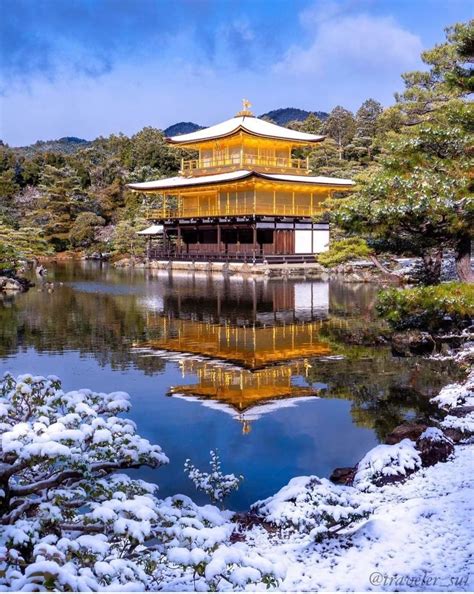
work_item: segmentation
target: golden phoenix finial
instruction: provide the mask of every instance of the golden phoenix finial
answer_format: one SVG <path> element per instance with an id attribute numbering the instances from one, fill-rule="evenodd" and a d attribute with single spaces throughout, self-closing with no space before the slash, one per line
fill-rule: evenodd
<path id="1" fill-rule="evenodd" d="M 242 99 L 242 110 L 237 113 L 236 116 L 251 116 L 253 115 L 251 111 L 250 112 L 250 107 L 252 106 L 251 102 L 247 99 L 243 98 L 245 99 Z"/>

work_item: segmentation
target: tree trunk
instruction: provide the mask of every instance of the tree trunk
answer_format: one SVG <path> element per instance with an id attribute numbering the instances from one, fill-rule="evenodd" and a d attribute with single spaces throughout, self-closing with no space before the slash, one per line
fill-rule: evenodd
<path id="1" fill-rule="evenodd" d="M 434 285 L 439 284 L 441 276 L 441 269 L 443 257 L 443 249 L 438 249 L 438 250 L 427 252 L 422 256 L 424 277 L 422 280 L 424 284 L 430 285 Z"/>
<path id="2" fill-rule="evenodd" d="M 455 258 L 456 270 L 458 277 L 461 282 L 474 283 L 474 276 L 471 264 L 471 238 L 469 235 L 465 235 L 457 243 L 455 251 Z"/>
<path id="3" fill-rule="evenodd" d="M 396 273 L 391 271 L 381 263 L 375 255 L 370 255 L 369 258 L 376 267 L 378 269 L 387 276 L 387 279 L 400 283 L 404 282 L 400 275 Z"/>

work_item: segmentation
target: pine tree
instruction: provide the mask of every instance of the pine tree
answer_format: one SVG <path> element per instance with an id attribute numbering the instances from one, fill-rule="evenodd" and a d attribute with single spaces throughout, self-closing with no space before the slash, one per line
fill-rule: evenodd
<path id="1" fill-rule="evenodd" d="M 374 150 L 374 144 L 378 128 L 378 121 L 383 111 L 382 105 L 373 99 L 367 99 L 358 110 L 355 117 L 355 134 L 351 144 L 346 147 L 346 153 L 348 157 L 361 161 L 369 161 L 373 158 Z"/>
<path id="2" fill-rule="evenodd" d="M 439 283 L 442 258 L 446 249 L 451 248 L 455 250 L 458 275 L 462 281 L 471 281 L 473 277 L 470 265 L 470 247 L 474 216 L 471 173 L 473 169 L 471 122 L 474 114 L 472 105 L 467 98 L 468 93 L 462 85 L 453 85 L 452 74 L 458 72 L 460 64 L 465 65 L 465 58 L 458 53 L 460 35 L 473 28 L 473 22 L 447 29 L 447 42 L 422 54 L 422 59 L 429 67 L 428 71 L 408 73 L 404 75 L 405 91 L 396 97 L 400 121 L 399 132 L 387 132 L 379 164 L 367 175 L 358 192 L 336 204 L 335 221 L 349 233 L 360 234 L 375 242 L 380 248 L 421 257 L 424 264 L 426 283 Z"/>
<path id="3" fill-rule="evenodd" d="M 59 248 L 66 247 L 70 230 L 76 215 L 87 206 L 87 196 L 82 188 L 80 180 L 76 172 L 69 165 L 61 168 L 46 164 L 41 175 L 40 189 L 43 195 L 35 219 L 44 227 L 46 238 Z"/>
<path id="4" fill-rule="evenodd" d="M 344 155 L 344 149 L 353 139 L 356 129 L 355 119 L 352 113 L 340 106 L 336 106 L 331 112 L 324 125 L 324 133 L 337 142 L 339 153 L 339 159 L 342 160 Z"/>

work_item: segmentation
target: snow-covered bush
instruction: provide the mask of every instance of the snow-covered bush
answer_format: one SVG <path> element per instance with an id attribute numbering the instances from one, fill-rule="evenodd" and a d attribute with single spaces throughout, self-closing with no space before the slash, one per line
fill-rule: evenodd
<path id="1" fill-rule="evenodd" d="M 462 435 L 463 439 L 470 438 L 474 433 L 474 412 L 472 411 L 464 416 L 458 417 L 459 416 L 450 415 L 446 416 L 441 423 L 441 427 L 445 429 L 453 429 L 459 431 Z"/>
<path id="2" fill-rule="evenodd" d="M 237 476 L 233 474 L 224 474 L 222 471 L 220 458 L 218 452 L 210 450 L 210 466 L 211 472 L 206 472 L 199 469 L 193 465 L 189 459 L 185 461 L 185 471 L 193 482 L 197 490 L 202 491 L 208 495 L 212 503 L 222 502 L 231 492 L 238 489 L 243 480 L 243 476 Z"/>
<path id="3" fill-rule="evenodd" d="M 326 479 L 320 479 L 314 476 L 304 477 L 295 477 L 275 495 L 254 504 L 251 508 L 267 521 L 284 528 L 294 528 L 302 533 L 308 534 L 317 541 L 336 533 L 355 522 L 367 517 L 371 511 L 372 507 L 364 494 L 354 488 L 335 485 Z"/>
<path id="4" fill-rule="evenodd" d="M 465 383 L 461 384 L 450 384 L 444 387 L 437 396 L 433 397 L 430 401 L 445 410 L 449 410 L 458 406 L 469 405 L 474 406 L 474 373 L 471 373 Z"/>
<path id="5" fill-rule="evenodd" d="M 376 487 L 402 479 L 421 467 L 421 460 L 419 452 L 416 450 L 414 442 L 408 439 L 405 439 L 394 445 L 386 445 L 382 444 L 377 446 L 368 452 L 363 459 L 359 462 L 354 480 L 354 486 L 363 491 L 371 491 Z"/>
<path id="6" fill-rule="evenodd" d="M 122 392 L 106 394 L 83 390 L 64 393 L 57 378 L 26 375 L 15 378 L 7 373 L 0 386 L 0 588 L 19 591 L 44 590 L 75 591 L 189 589 L 195 586 L 203 590 L 216 589 L 228 581 L 237 589 L 256 582 L 272 583 L 278 577 L 273 562 L 248 554 L 244 545 L 230 545 L 230 536 L 234 528 L 229 515 L 212 506 L 199 507 L 183 496 L 160 500 L 154 495 L 157 487 L 116 472 L 145 465 L 156 467 L 169 462 L 162 450 L 137 435 L 134 422 L 115 415 L 129 410 L 129 396 Z"/>

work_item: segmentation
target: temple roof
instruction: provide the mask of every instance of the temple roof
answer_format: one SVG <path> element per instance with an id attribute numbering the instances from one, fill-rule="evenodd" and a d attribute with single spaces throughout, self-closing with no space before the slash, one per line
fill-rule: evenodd
<path id="1" fill-rule="evenodd" d="M 242 131 L 255 136 L 292 141 L 299 143 L 313 143 L 323 141 L 326 136 L 306 133 L 292 130 L 266 121 L 252 116 L 237 116 L 218 124 L 195 132 L 167 138 L 168 142 L 175 144 L 192 144 L 225 137 L 230 136 L 238 132 Z"/>
<path id="2" fill-rule="evenodd" d="M 146 182 L 127 184 L 130 189 L 144 192 L 170 189 L 184 188 L 193 186 L 208 185 L 237 181 L 252 177 L 267 179 L 273 181 L 302 183 L 307 185 L 352 187 L 356 184 L 351 180 L 347 179 L 318 176 L 285 175 L 264 173 L 247 170 L 239 170 L 226 173 L 203 176 L 190 178 L 179 176 Z"/>

